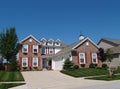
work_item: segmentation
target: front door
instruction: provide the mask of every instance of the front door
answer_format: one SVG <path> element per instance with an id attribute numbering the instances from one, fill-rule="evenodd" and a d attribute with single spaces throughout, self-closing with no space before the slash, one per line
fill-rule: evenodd
<path id="1" fill-rule="evenodd" d="M 44 69 L 45 68 L 51 69 L 52 62 L 51 59 L 43 59 L 42 64 Z"/>

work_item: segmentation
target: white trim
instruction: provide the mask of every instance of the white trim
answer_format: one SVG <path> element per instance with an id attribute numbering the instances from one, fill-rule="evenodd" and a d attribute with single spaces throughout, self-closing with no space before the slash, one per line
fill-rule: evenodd
<path id="1" fill-rule="evenodd" d="M 80 64 L 85 64 L 86 62 L 85 57 L 85 53 L 79 53 L 79 62 Z M 81 62 L 81 56 L 80 55 L 82 54 L 84 58 L 84 62 L 82 63 Z"/>
<path id="2" fill-rule="evenodd" d="M 28 36 L 19 42 L 21 43 L 31 37 L 32 38 L 37 41 L 37 42 L 41 44 L 39 40 L 37 40 L 34 36 L 30 35 Z"/>
<path id="3" fill-rule="evenodd" d="M 29 67 L 28 66 L 28 58 L 27 57 L 23 57 L 22 59 L 22 67 Z M 26 66 L 23 64 L 24 61 L 26 64 Z"/>
<path id="4" fill-rule="evenodd" d="M 98 63 L 97 54 L 98 53 L 93 52 L 92 55 L 92 62 L 93 64 L 97 64 Z M 94 54 L 96 58 L 96 62 L 93 61 L 94 57 L 93 59 L 93 54 Z"/>
<path id="5" fill-rule="evenodd" d="M 38 58 L 37 57 L 33 57 L 32 64 L 33 67 L 38 67 Z M 36 65 L 33 64 L 36 63 Z M 37 62 L 37 63 L 36 63 Z"/>
<path id="6" fill-rule="evenodd" d="M 75 49 L 76 48 L 87 40 L 88 40 L 92 43 L 98 48 L 99 48 L 99 46 L 95 44 L 92 40 L 87 37 L 88 38 L 86 38 L 78 43 L 77 45 L 72 48 L 73 49 Z"/>

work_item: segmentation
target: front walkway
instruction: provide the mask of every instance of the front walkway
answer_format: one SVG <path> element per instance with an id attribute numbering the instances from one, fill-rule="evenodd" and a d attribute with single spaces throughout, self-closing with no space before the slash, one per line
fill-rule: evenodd
<path id="1" fill-rule="evenodd" d="M 13 89 L 90 89 L 88 88 L 93 89 L 99 89 L 96 87 L 98 86 L 102 86 L 102 88 L 99 88 L 100 89 L 111 89 L 109 88 L 103 88 L 105 86 L 107 86 L 118 83 L 120 84 L 120 81 L 113 81 L 109 82 L 105 81 L 89 80 L 81 78 L 74 78 L 63 74 L 58 71 L 25 71 L 27 72 L 22 72 L 23 75 L 25 79 L 25 82 L 28 84 L 14 88 L 10 88 Z M 118 88 L 110 88 L 113 89 L 120 89 Z"/>

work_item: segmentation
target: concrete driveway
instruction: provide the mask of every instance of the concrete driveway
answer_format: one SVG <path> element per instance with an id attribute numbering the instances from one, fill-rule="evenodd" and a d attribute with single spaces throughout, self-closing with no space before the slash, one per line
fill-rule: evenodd
<path id="1" fill-rule="evenodd" d="M 74 78 L 63 74 L 58 71 L 29 71 L 25 72 L 22 72 L 23 75 L 27 84 L 26 85 L 28 89 L 80 89 L 80 88 L 84 89 L 84 87 L 92 86 L 96 86 L 96 85 L 100 86 L 101 85 L 103 86 L 107 84 L 113 83 L 114 82 L 101 81 L 93 80 L 89 80 L 81 78 Z M 24 89 L 26 88 L 21 88 Z"/>

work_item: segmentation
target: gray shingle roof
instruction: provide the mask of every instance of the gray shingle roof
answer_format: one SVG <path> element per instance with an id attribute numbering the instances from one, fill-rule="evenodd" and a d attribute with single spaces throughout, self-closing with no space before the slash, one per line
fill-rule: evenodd
<path id="1" fill-rule="evenodd" d="M 120 45 L 120 40 L 108 38 L 102 38 L 98 43 L 98 45 L 101 41 L 105 41 L 115 45 Z"/>

